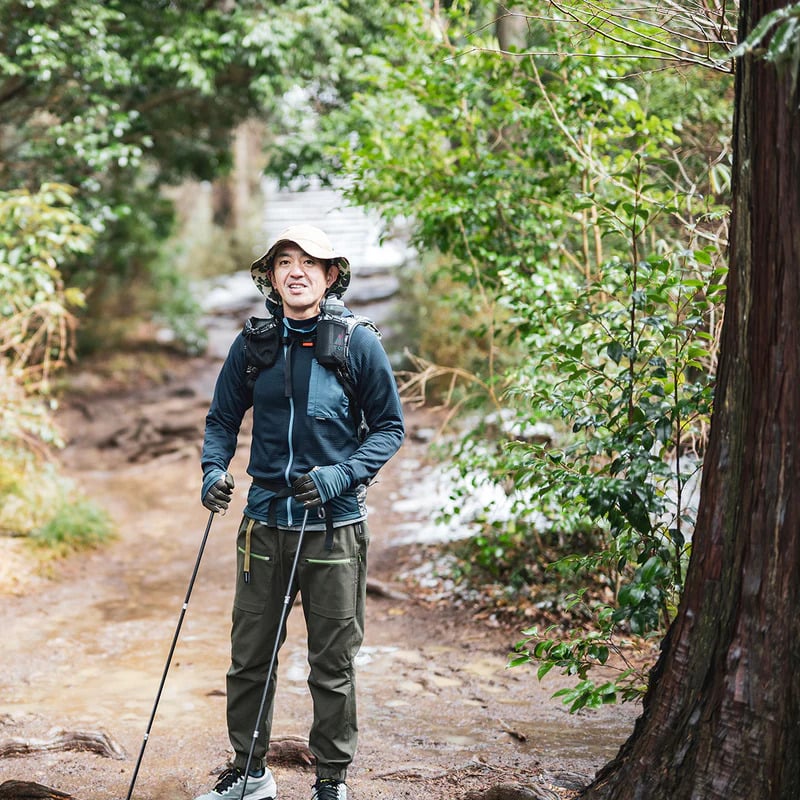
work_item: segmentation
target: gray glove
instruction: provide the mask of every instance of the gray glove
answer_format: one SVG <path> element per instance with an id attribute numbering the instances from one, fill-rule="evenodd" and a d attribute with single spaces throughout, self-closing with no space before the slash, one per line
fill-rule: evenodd
<path id="1" fill-rule="evenodd" d="M 224 476 L 218 479 L 208 490 L 202 500 L 202 504 L 211 511 L 217 513 L 226 511 L 228 509 L 234 486 L 234 481 L 232 475 L 226 472 Z"/>

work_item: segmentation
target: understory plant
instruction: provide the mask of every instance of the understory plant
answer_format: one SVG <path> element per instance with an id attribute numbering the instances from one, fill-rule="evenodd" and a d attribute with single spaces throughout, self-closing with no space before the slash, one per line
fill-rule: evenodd
<path id="1" fill-rule="evenodd" d="M 544 601 L 533 594 L 547 562 L 547 616 L 558 628 L 527 629 L 513 663 L 539 662 L 542 673 L 557 667 L 581 680 L 570 707 L 635 696 L 642 680 L 631 672 L 602 689 L 589 684 L 589 669 L 624 654 L 623 639 L 661 635 L 677 602 L 691 545 L 695 485 L 699 478 L 712 397 L 724 269 L 726 201 L 729 191 L 730 75 L 721 58 L 730 43 L 730 13 L 696 8 L 665 12 L 657 4 L 633 14 L 615 10 L 613 31 L 580 3 L 553 5 L 520 4 L 498 16 L 496 3 L 438 4 L 422 26 L 400 26 L 370 54 L 372 69 L 349 101 L 323 119 L 314 141 L 328 143 L 327 161 L 350 177 L 349 199 L 380 212 L 388 224 L 406 223 L 423 271 L 442 264 L 457 291 L 438 294 L 432 272 L 431 293 L 461 320 L 461 347 L 443 348 L 436 329 L 426 340 L 451 359 L 444 364 L 428 351 L 413 359 L 414 375 L 403 375 L 402 388 L 419 398 L 432 389 L 460 426 L 449 454 L 458 478 L 449 507 L 457 510 L 488 486 L 504 493 L 503 515 L 494 499 L 474 518 L 475 537 L 459 542 L 459 578 L 507 584 L 509 592 L 528 592 L 536 613 Z M 422 319 L 420 325 L 450 318 L 444 313 Z M 691 37 L 699 22 L 709 39 Z"/>
<path id="2" fill-rule="evenodd" d="M 80 222 L 73 208 L 73 190 L 65 185 L 47 184 L 34 193 L 22 190 L 0 194 L 0 381 L 0 535 L 32 536 L 37 532 L 47 532 L 41 541 L 58 542 L 60 548 L 91 546 L 112 533 L 110 523 L 102 512 L 91 507 L 59 472 L 52 454 L 63 443 L 53 415 L 57 405 L 55 378 L 72 356 L 75 325 L 73 312 L 83 304 L 83 293 L 65 286 L 59 267 L 63 262 L 90 251 L 94 238 L 92 230 Z"/>
<path id="3" fill-rule="evenodd" d="M 638 697 L 644 689 L 648 659 L 629 657 L 638 650 L 632 643 L 659 637 L 671 621 L 682 589 L 697 506 L 703 454 L 711 410 L 725 271 L 719 244 L 726 232 L 725 209 L 709 203 L 695 210 L 684 247 L 664 237 L 692 205 L 692 198 L 653 182 L 663 168 L 657 148 L 647 146 L 618 158 L 611 182 L 575 196 L 572 211 L 587 227 L 577 238 L 601 242 L 608 257 L 591 270 L 538 269 L 531 272 L 508 268 L 500 271 L 502 312 L 495 315 L 515 335 L 515 348 L 528 354 L 521 364 L 484 379 L 428 364 L 404 385 L 417 387 L 424 376 L 451 377 L 452 397 L 464 405 L 470 396 L 473 426 L 452 450 L 461 479 L 450 500 L 456 509 L 481 481 L 504 487 L 508 500 L 506 518 L 488 510 L 475 521 L 481 532 L 454 548 L 460 560 L 456 576 L 471 583 L 502 581 L 511 591 L 536 593 L 530 600 L 558 621 L 549 626 L 526 628 L 510 664 L 536 663 L 540 679 L 555 667 L 577 679 L 576 685 L 557 693 L 574 709 Z M 616 669 L 616 676 L 596 683 L 588 674 L 596 666 Z M 484 415 L 473 411 L 482 394 Z"/>
<path id="4" fill-rule="evenodd" d="M 565 275 L 505 276 L 506 300 L 517 311 L 520 330 L 532 357 L 505 377 L 507 408 L 517 409 L 494 436 L 495 446 L 475 446 L 475 431 L 460 441 L 455 450 L 460 473 L 505 486 L 510 514 L 505 521 L 476 520 L 482 531 L 458 547 L 463 565 L 461 577 L 480 572 L 485 581 L 501 578 L 511 587 L 538 582 L 536 602 L 553 609 L 553 586 L 564 595 L 552 626 L 526 628 L 510 664 L 536 663 L 540 679 L 555 667 L 579 680 L 573 688 L 559 692 L 572 709 L 635 698 L 643 690 L 646 661 L 628 662 L 631 641 L 661 636 L 671 620 L 681 593 L 697 507 L 703 454 L 711 410 L 724 271 L 718 249 L 703 244 L 672 252 L 641 251 L 650 216 L 635 204 L 611 204 L 615 223 L 629 226 L 632 259 L 611 258 L 585 286 Z M 596 683 L 588 675 L 594 666 L 614 667 L 618 676 Z M 549 580 L 535 567 L 550 557 Z M 490 415 L 481 422 L 481 437 L 488 436 Z M 457 490 L 452 499 L 455 508 L 464 502 Z M 545 419 L 550 428 L 535 425 Z"/>
<path id="5" fill-rule="evenodd" d="M 552 564 L 551 570 L 586 583 L 566 598 L 566 608 L 593 623 L 566 632 L 559 626 L 526 629 L 511 664 L 537 663 L 540 678 L 555 667 L 580 679 L 576 686 L 558 693 L 575 709 L 638 696 L 644 685 L 643 672 L 626 661 L 624 638 L 658 635 L 668 627 L 678 602 L 690 550 L 706 435 L 711 411 L 725 271 L 713 231 L 721 212 L 712 208 L 698 221 L 696 236 L 683 247 L 670 246 L 656 234 L 666 220 L 680 215 L 686 198 L 658 193 L 652 185 L 653 169 L 638 152 L 614 177 L 622 196 L 582 198 L 577 207 L 589 207 L 603 238 L 615 243 L 614 252 L 587 281 L 551 277 L 549 286 L 511 274 L 505 276 L 509 303 L 531 321 L 522 327 L 533 358 L 514 374 L 509 393 L 560 424 L 550 442 L 510 442 L 504 450 L 515 490 L 549 515 L 549 525 L 569 535 L 563 524 L 570 519 L 572 529 L 592 528 L 597 546 L 590 550 L 575 548 Z M 587 676 L 592 666 L 613 664 L 619 675 L 598 685 Z"/>

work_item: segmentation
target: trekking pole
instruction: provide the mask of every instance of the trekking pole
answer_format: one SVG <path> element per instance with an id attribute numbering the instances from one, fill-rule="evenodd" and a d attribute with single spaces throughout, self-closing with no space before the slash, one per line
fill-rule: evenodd
<path id="1" fill-rule="evenodd" d="M 306 508 L 303 518 L 285 595 L 279 619 L 275 641 L 267 672 L 264 688 L 243 776 L 243 783 L 240 799 L 244 800 L 248 777 L 261 722 L 265 708 L 269 686 L 280 643 L 281 633 L 287 614 L 295 575 L 306 527 L 309 512 Z"/>
<path id="2" fill-rule="evenodd" d="M 186 612 L 193 587 L 214 516 L 216 512 L 211 510 L 202 539 L 186 594 L 169 651 L 150 717 L 143 739 L 126 798 L 126 800 L 131 800 L 135 784 L 149 737 L 172 658 Z"/>

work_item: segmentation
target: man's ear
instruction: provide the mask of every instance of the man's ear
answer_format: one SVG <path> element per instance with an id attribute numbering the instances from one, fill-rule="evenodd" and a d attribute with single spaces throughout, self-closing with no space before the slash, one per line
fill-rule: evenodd
<path id="1" fill-rule="evenodd" d="M 326 279 L 327 288 L 330 288 L 335 282 L 338 278 L 340 273 L 339 267 L 337 265 L 333 265 L 328 268 Z"/>

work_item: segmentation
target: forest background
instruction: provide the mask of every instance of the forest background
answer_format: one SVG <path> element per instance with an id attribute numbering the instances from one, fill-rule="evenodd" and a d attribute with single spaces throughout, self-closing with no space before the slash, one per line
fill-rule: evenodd
<path id="1" fill-rule="evenodd" d="M 48 452 L 60 444 L 51 414 L 67 384 L 65 365 L 99 353 L 131 353 L 148 325 L 168 326 L 186 354 L 204 349 L 195 282 L 211 274 L 239 270 L 252 259 L 253 220 L 234 203 L 235 138 L 245 124 L 258 131 L 264 159 L 248 178 L 257 186 L 261 170 L 294 187 L 312 179 L 337 182 L 352 202 L 380 213 L 388 229 L 402 225 L 419 257 L 402 275 L 407 354 L 399 377 L 407 399 L 442 404 L 460 433 L 440 449 L 463 476 L 445 516 L 482 483 L 502 487 L 513 512 L 500 518 L 487 507 L 479 535 L 452 547 L 453 570 L 464 592 L 478 587 L 496 610 L 524 632 L 516 663 L 536 662 L 540 675 L 555 667 L 577 677 L 563 698 L 573 709 L 642 695 L 649 663 L 639 660 L 637 643 L 659 640 L 675 613 L 691 545 L 698 482 L 710 418 L 724 291 L 731 162 L 732 63 L 737 7 L 688 1 L 637 4 L 530 2 L 507 7 L 493 2 L 115 2 L 3 0 L 0 4 L 0 395 L 0 530 L 60 549 L 99 545 L 110 530 L 102 512 L 81 499 Z M 188 231 L 174 198 L 186 180 L 214 182 L 214 225 Z M 591 667 L 611 663 L 620 669 L 615 680 L 593 681 Z"/>

